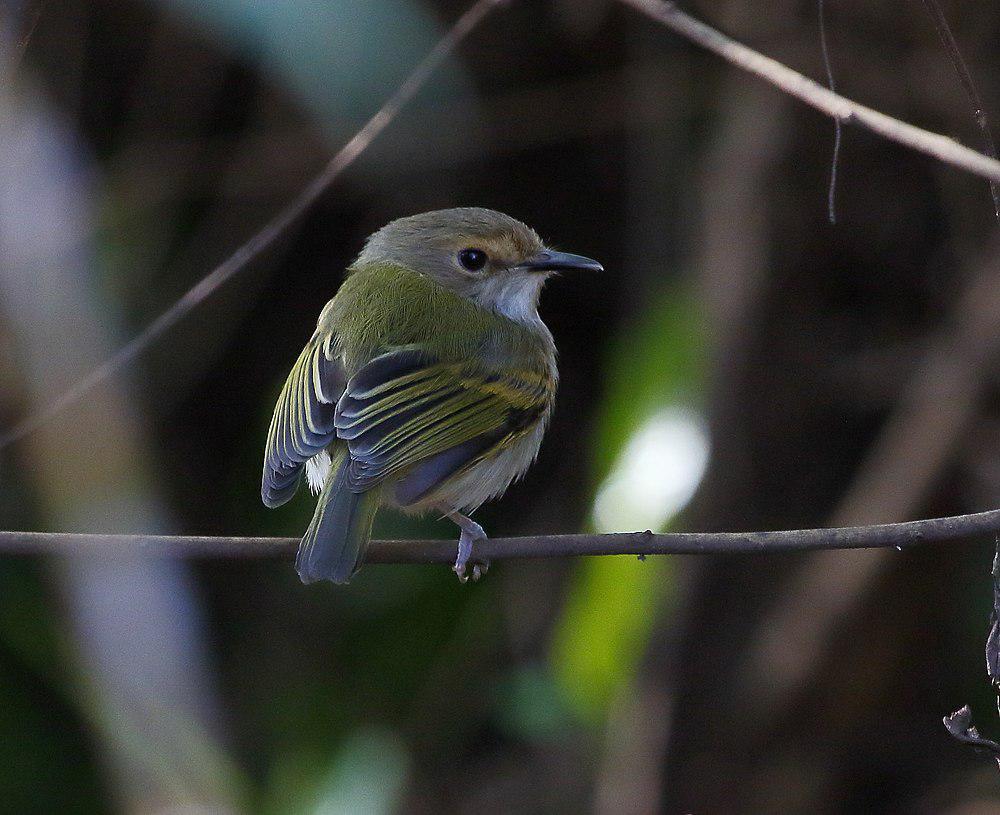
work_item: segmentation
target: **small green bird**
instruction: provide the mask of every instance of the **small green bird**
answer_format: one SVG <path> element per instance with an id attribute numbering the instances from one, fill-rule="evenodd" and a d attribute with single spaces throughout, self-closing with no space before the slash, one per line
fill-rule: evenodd
<path id="1" fill-rule="evenodd" d="M 315 332 L 291 370 L 275 408 L 266 443 L 261 494 L 265 506 L 276 507 L 291 499 L 304 471 L 311 490 L 319 495 L 315 514 L 298 550 L 296 568 L 304 584 L 324 579 L 344 584 L 362 564 L 376 511 L 385 504 L 407 512 L 435 511 L 453 520 L 461 530 L 454 570 L 463 583 L 474 542 L 487 538 L 483 529 L 467 516 L 486 501 L 502 494 L 535 460 L 552 408 L 558 377 L 554 339 L 536 311 L 541 288 L 550 274 L 565 270 L 603 270 L 595 260 L 547 249 L 533 229 L 502 213 L 482 208 L 455 208 L 397 219 L 370 236 L 336 296 L 322 309 Z M 472 564 L 477 579 L 486 564 Z"/>

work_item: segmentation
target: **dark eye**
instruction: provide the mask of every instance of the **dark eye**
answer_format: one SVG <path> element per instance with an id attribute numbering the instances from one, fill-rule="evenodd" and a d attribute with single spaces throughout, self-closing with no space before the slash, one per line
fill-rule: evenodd
<path id="1" fill-rule="evenodd" d="M 487 263 L 488 257 L 484 251 L 474 248 L 462 249 L 458 254 L 458 260 L 462 267 L 471 272 L 477 272 L 483 269 Z"/>

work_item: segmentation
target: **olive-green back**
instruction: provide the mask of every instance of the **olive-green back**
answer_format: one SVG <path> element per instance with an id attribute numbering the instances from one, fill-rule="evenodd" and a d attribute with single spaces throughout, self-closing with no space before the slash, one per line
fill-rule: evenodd
<path id="1" fill-rule="evenodd" d="M 373 358 L 395 346 L 418 344 L 441 361 L 462 361 L 486 370 L 500 367 L 522 369 L 538 374 L 553 373 L 554 348 L 548 335 L 517 323 L 501 314 L 487 310 L 445 289 L 423 275 L 391 265 L 373 265 L 354 269 L 320 317 L 319 332 L 333 334 L 338 348 L 342 350 L 348 377 Z"/>

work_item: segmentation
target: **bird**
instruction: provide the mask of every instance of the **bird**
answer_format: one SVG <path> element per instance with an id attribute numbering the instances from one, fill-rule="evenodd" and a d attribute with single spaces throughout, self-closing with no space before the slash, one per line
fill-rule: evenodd
<path id="1" fill-rule="evenodd" d="M 292 367 L 277 400 L 265 443 L 261 496 L 267 508 L 279 507 L 293 496 L 304 477 L 317 500 L 314 515 L 297 551 L 296 568 L 302 582 L 346 583 L 363 564 L 376 512 L 384 506 L 412 514 L 432 512 L 452 520 L 460 530 L 454 572 L 466 583 L 474 544 L 487 539 L 484 529 L 469 516 L 485 502 L 501 495 L 536 459 L 553 407 L 558 380 L 555 343 L 537 308 L 544 281 L 557 272 L 604 270 L 598 261 L 549 248 L 531 227 L 499 211 L 477 207 L 459 207 L 400 217 L 373 233 L 347 271 L 343 283 L 319 315 L 316 329 Z M 478 580 L 489 564 L 481 559 L 472 563 L 472 577 Z"/>

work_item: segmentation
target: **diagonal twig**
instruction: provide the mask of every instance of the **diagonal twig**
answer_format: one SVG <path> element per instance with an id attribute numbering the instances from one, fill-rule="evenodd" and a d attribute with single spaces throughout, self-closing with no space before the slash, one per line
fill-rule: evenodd
<path id="1" fill-rule="evenodd" d="M 152 343 L 271 246 L 294 225 L 390 123 L 426 83 L 434 71 L 483 20 L 492 11 L 507 0 L 477 0 L 451 27 L 382 106 L 340 150 L 294 201 L 222 263 L 201 280 L 121 349 L 40 411 L 27 417 L 0 435 L 0 450 L 32 433 L 141 355 Z"/>
<path id="2" fill-rule="evenodd" d="M 795 98 L 845 124 L 858 124 L 885 138 L 987 179 L 1000 181 L 1000 161 L 961 145 L 952 139 L 911 125 L 839 95 L 777 61 L 741 44 L 680 10 L 675 3 L 664 0 L 619 0 L 700 46 L 718 55 L 735 66 L 755 75 Z"/>
<path id="3" fill-rule="evenodd" d="M 835 118 L 834 141 L 828 190 L 828 220 L 831 225 L 836 224 L 836 193 L 839 162 L 842 140 L 842 121 Z M 825 14 L 823 0 L 818 0 L 818 13 L 819 33 L 822 56 L 829 90 L 835 93 L 836 87 L 828 45 L 825 20 Z"/>
<path id="4" fill-rule="evenodd" d="M 974 116 L 983 135 L 985 152 L 989 157 L 997 159 L 996 147 L 984 106 L 969 69 L 962 56 L 957 43 L 937 0 L 923 0 L 925 6 L 934 23 L 940 40 L 947 51 L 966 94 L 973 106 Z M 991 178 L 989 183 L 996 216 L 1000 220 L 1000 184 L 996 178 Z"/>

